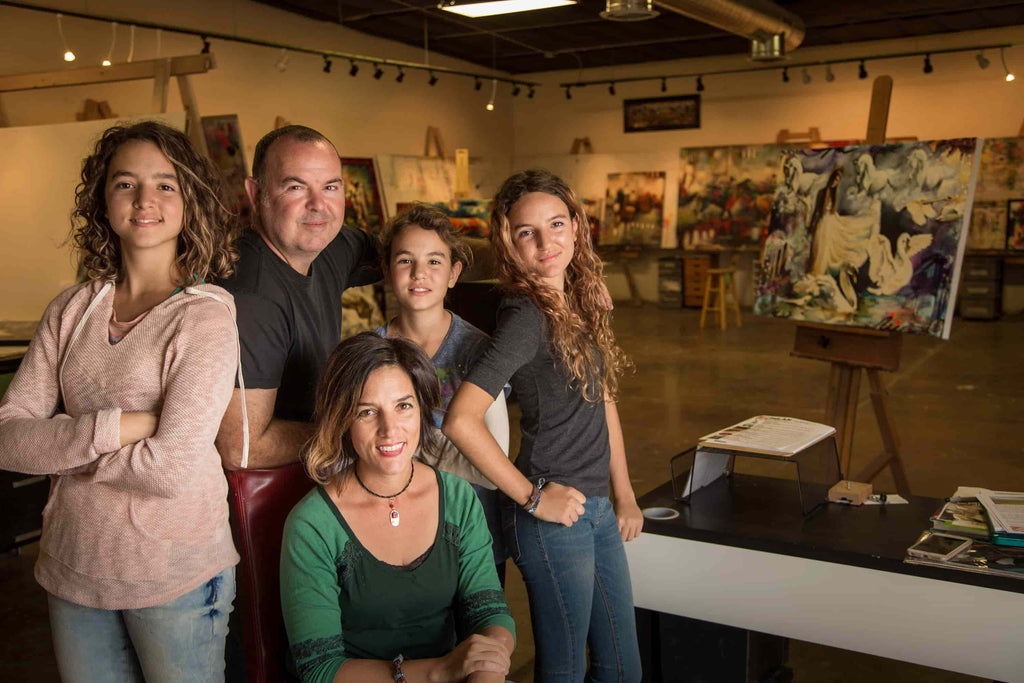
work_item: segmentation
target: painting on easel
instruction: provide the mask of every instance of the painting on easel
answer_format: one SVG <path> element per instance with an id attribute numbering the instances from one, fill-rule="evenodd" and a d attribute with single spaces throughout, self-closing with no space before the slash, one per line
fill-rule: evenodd
<path id="1" fill-rule="evenodd" d="M 661 247 L 662 223 L 665 193 L 666 172 L 609 173 L 605 199 L 605 215 L 600 228 L 600 245 L 618 244 L 638 246 Z"/>
<path id="2" fill-rule="evenodd" d="M 752 145 L 682 149 L 680 153 L 680 176 L 677 221 L 678 244 L 685 249 L 715 246 L 759 245 L 769 221 L 774 194 L 783 172 L 780 162 L 783 150 L 793 147 L 777 145 Z"/>
<path id="3" fill-rule="evenodd" d="M 958 278 L 970 216 L 976 169 L 977 139 L 968 139 L 788 151 L 782 165 L 792 165 L 777 189 L 755 294 L 755 313 L 797 320 L 917 333 L 948 339 Z"/>
<path id="4" fill-rule="evenodd" d="M 385 220 L 377 176 L 372 158 L 342 158 L 342 171 L 345 187 L 345 225 L 357 228 L 372 235 L 377 235 L 383 227 Z"/>

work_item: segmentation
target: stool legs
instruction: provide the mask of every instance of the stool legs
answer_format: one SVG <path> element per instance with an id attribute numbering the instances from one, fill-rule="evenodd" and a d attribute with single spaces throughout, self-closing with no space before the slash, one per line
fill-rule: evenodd
<path id="1" fill-rule="evenodd" d="M 713 270 L 706 275 L 700 322 L 700 329 L 704 328 L 708 311 L 713 312 L 718 319 L 719 325 L 723 331 L 727 329 L 727 310 L 729 306 L 728 297 L 732 297 L 731 307 L 735 315 L 737 328 L 742 326 L 735 279 L 735 272 L 717 272 Z M 714 293 L 714 302 L 712 306 L 712 293 Z"/>
<path id="2" fill-rule="evenodd" d="M 731 274 L 728 276 L 729 280 L 729 286 L 733 304 L 733 308 L 735 315 L 737 328 L 742 326 L 741 320 L 740 309 L 738 302 L 738 298 L 735 278 L 735 274 Z"/>
<path id="3" fill-rule="evenodd" d="M 703 298 L 700 321 L 700 329 L 704 329 L 706 317 L 709 308 L 709 304 L 712 287 L 713 275 L 709 273 L 705 278 Z"/>

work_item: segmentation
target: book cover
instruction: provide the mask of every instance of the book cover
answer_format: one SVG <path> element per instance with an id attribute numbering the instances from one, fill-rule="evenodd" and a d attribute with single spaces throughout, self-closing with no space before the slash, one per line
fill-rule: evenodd
<path id="1" fill-rule="evenodd" d="M 835 427 L 790 417 L 772 416 L 761 415 L 751 418 L 737 424 L 704 436 L 699 439 L 699 445 L 729 450 L 787 456 L 797 453 L 835 433 Z"/>
<path id="2" fill-rule="evenodd" d="M 969 501 L 952 500 L 945 503 L 936 514 L 932 516 L 932 527 L 936 531 L 985 539 L 990 537 L 990 532 L 986 513 L 982 504 L 978 500 Z"/>

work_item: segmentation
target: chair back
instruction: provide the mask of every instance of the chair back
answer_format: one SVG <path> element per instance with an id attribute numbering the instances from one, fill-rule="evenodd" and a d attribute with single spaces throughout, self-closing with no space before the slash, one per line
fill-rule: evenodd
<path id="1" fill-rule="evenodd" d="M 273 469 L 246 469 L 227 472 L 232 531 L 241 559 L 237 574 L 238 597 L 236 603 L 242 625 L 242 640 L 245 652 L 246 680 L 252 683 L 276 683 L 284 678 L 287 644 L 280 603 L 279 573 L 283 528 L 289 511 L 314 487 L 301 462 Z"/>

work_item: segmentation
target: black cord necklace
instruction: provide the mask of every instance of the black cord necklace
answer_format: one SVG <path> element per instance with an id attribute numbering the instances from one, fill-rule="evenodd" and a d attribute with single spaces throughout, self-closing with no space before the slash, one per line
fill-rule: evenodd
<path id="1" fill-rule="evenodd" d="M 389 500 L 389 520 L 392 527 L 398 527 L 400 522 L 400 517 L 395 505 L 396 499 L 408 489 L 412 482 L 414 474 L 414 461 L 410 460 L 410 476 L 408 481 L 404 487 L 397 493 L 389 495 L 381 495 L 369 489 L 359 476 L 357 467 L 353 466 L 353 472 L 358 483 L 365 491 L 378 498 Z"/>

